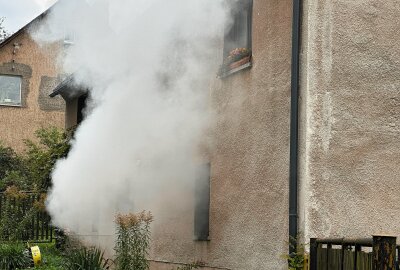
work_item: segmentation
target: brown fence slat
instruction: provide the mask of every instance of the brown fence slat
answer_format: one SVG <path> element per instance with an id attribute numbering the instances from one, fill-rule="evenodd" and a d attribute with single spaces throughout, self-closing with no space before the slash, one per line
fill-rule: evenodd
<path id="1" fill-rule="evenodd" d="M 356 239 L 321 239 L 311 238 L 310 243 L 310 270 L 379 270 L 383 269 L 390 270 L 399 270 L 399 265 L 400 247 L 396 245 L 396 237 L 384 236 L 374 236 L 373 239 L 360 239 L 360 242 Z"/>

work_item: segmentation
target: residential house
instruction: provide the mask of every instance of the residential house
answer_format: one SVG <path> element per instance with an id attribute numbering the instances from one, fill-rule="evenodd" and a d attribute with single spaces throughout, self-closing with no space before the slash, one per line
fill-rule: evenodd
<path id="1" fill-rule="evenodd" d="M 62 49 L 62 42 L 58 42 L 53 44 L 42 46 L 36 43 L 32 38 L 30 34 L 40 23 L 46 14 L 44 13 L 36 18 L 0 44 L 0 140 L 4 145 L 9 146 L 19 151 L 24 150 L 24 139 L 35 139 L 35 131 L 43 127 L 53 126 L 64 128 L 65 108 L 65 101 L 61 98 L 50 98 L 49 95 L 62 79 L 57 66 L 57 59 L 60 49 Z"/>
<path id="2" fill-rule="evenodd" d="M 400 140 L 399 94 L 400 84 L 400 38 L 397 32 L 400 26 L 400 7 L 395 0 L 384 1 L 270 0 L 242 0 L 232 9 L 234 22 L 221 36 L 221 63 L 224 63 L 217 79 L 213 80 L 212 105 L 218 113 L 214 130 L 215 148 L 209 157 L 209 174 L 201 177 L 198 190 L 191 195 L 188 204 L 193 206 L 193 211 L 172 217 L 170 223 L 154 229 L 151 252 L 151 269 L 172 269 L 176 264 L 202 260 L 210 269 L 265 270 L 287 269 L 287 263 L 281 256 L 288 253 L 289 234 L 294 237 L 301 233 L 299 241 L 308 242 L 309 237 L 365 237 L 384 232 L 400 237 L 399 219 L 396 214 L 399 210 Z M 229 62 L 228 56 L 231 52 L 237 59 Z"/>
<path id="3" fill-rule="evenodd" d="M 292 1 L 255 0 L 238 2 L 243 5 L 233 11 L 235 20 L 233 27 L 227 30 L 221 52 L 225 57 L 232 49 L 245 47 L 252 50 L 251 62 L 246 60 L 225 70 L 214 84 L 212 92 L 213 106 L 219 114 L 215 128 L 215 148 L 210 157 L 210 193 L 208 238 L 193 238 L 193 231 L 196 225 L 181 217 L 192 230 L 184 230 L 178 226 L 160 229 L 160 233 L 154 235 L 154 269 L 171 269 L 169 262 L 189 262 L 194 259 L 202 260 L 213 269 L 287 269 L 287 263 L 281 256 L 288 253 L 289 234 L 294 237 L 301 232 L 300 242 L 307 243 L 310 237 L 369 237 L 373 234 L 385 233 L 400 237 L 399 219 L 396 215 L 399 209 L 400 189 L 398 182 L 400 174 L 400 109 L 400 39 L 396 32 L 400 25 L 400 7 L 396 1 L 356 1 L 296 0 Z"/>

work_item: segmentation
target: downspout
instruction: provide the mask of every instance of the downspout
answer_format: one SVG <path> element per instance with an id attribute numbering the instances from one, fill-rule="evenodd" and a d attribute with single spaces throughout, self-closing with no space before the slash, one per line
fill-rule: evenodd
<path id="1" fill-rule="evenodd" d="M 298 143 L 298 130 L 299 122 L 298 118 L 299 110 L 298 112 L 299 94 L 299 79 L 300 67 L 299 63 L 300 45 L 301 16 L 302 8 L 302 0 L 293 0 L 293 10 L 292 33 L 292 54 L 291 77 L 291 101 L 290 124 L 290 144 L 289 187 L 289 239 L 290 243 L 293 243 L 293 239 L 297 239 L 298 233 L 298 154 L 299 150 Z M 296 251 L 296 247 L 291 245 L 289 246 L 289 255 Z"/>

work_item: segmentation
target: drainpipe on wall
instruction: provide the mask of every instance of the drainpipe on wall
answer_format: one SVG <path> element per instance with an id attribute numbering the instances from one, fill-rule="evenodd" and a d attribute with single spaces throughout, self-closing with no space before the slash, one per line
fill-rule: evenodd
<path id="1" fill-rule="evenodd" d="M 300 45 L 301 16 L 302 8 L 302 0 L 293 0 L 293 11 L 292 34 L 292 55 L 291 78 L 291 102 L 290 125 L 290 157 L 289 188 L 289 240 L 291 244 L 293 239 L 297 239 L 298 231 L 298 127 L 299 123 L 298 119 L 299 87 L 299 75 L 300 67 L 299 63 Z M 296 246 L 289 246 L 289 255 L 296 251 Z"/>

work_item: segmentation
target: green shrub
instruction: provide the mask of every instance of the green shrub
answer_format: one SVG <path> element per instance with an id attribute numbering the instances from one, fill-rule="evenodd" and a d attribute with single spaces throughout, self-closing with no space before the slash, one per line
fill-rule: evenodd
<path id="1" fill-rule="evenodd" d="M 0 180 L 6 177 L 9 172 L 15 170 L 17 170 L 21 164 L 20 165 L 21 162 L 19 158 L 13 149 L 9 147 L 5 147 L 0 141 Z M 6 189 L 4 187 L 0 186 L 0 190 Z"/>
<path id="2" fill-rule="evenodd" d="M 64 131 L 54 127 L 43 128 L 36 131 L 36 135 L 37 141 L 25 140 L 26 151 L 18 156 L 13 149 L 4 146 L 0 144 L 0 191 L 5 191 L 10 186 L 17 186 L 20 190 L 29 191 L 34 191 L 38 192 L 47 190 L 51 185 L 51 174 L 55 164 L 60 159 L 66 157 L 70 148 L 69 142 L 74 131 Z"/>
<path id="3" fill-rule="evenodd" d="M 102 270 L 110 268 L 110 261 L 104 258 L 104 253 L 100 249 L 92 247 L 92 248 L 81 247 L 72 251 L 66 255 L 64 269 L 69 270 Z"/>
<path id="4" fill-rule="evenodd" d="M 70 138 L 67 133 L 54 127 L 37 130 L 35 134 L 39 141 L 39 144 L 36 143 L 30 140 L 25 141 L 27 148 L 26 154 L 23 159 L 26 169 L 26 175 L 28 179 L 31 179 L 33 188 L 37 190 L 47 190 L 51 185 L 51 174 L 55 164 L 58 160 L 67 156 L 70 148 L 69 142 Z"/>
<path id="5" fill-rule="evenodd" d="M 295 249 L 295 251 L 288 255 L 283 255 L 282 257 L 287 260 L 288 264 L 288 270 L 300 270 L 304 268 L 305 258 L 305 254 L 306 244 L 303 243 L 298 240 L 302 238 L 300 233 L 296 238 L 290 236 L 289 247 Z"/>
<path id="6" fill-rule="evenodd" d="M 19 269 L 26 267 L 28 267 L 31 263 L 31 259 L 29 256 L 29 252 L 28 254 L 24 253 L 25 249 L 23 245 L 17 244 L 6 244 L 2 243 L 4 244 L 0 244 L 0 269 L 8 270 Z"/>
<path id="7" fill-rule="evenodd" d="M 115 249 L 116 253 L 116 260 L 117 270 L 146 270 L 150 268 L 146 257 L 148 255 L 148 251 L 150 240 L 150 224 L 153 219 L 152 214 L 144 212 L 137 214 L 117 215 L 116 219 L 117 231 L 117 237 Z"/>

